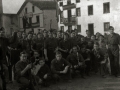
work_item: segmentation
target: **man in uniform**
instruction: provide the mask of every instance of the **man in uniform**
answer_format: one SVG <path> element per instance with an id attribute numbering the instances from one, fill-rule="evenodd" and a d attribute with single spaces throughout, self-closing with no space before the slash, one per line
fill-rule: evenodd
<path id="1" fill-rule="evenodd" d="M 119 72 L 119 50 L 120 40 L 120 36 L 116 33 L 114 33 L 114 27 L 111 26 L 109 27 L 110 35 L 109 34 L 107 38 L 108 52 L 110 60 L 111 68 L 111 73 L 116 77 L 120 77 L 118 76 Z"/>
<path id="2" fill-rule="evenodd" d="M 26 44 L 26 33 L 24 32 L 23 31 L 22 36 L 21 42 L 22 50 L 20 51 L 25 51 L 27 49 Z"/>
<path id="3" fill-rule="evenodd" d="M 73 46 L 72 51 L 74 52 L 72 53 L 69 55 L 68 55 L 67 59 L 70 63 L 71 65 L 72 77 L 73 75 L 74 77 L 76 70 L 80 71 L 81 77 L 84 78 L 86 77 L 84 77 L 85 69 L 85 65 L 84 60 L 82 56 L 78 51 L 77 46 Z"/>
<path id="4" fill-rule="evenodd" d="M 87 34 L 86 39 L 87 42 L 91 40 L 91 35 L 89 30 L 86 30 L 86 36 Z"/>
<path id="5" fill-rule="evenodd" d="M 34 75 L 32 69 L 31 71 L 32 67 L 32 66 L 31 62 L 30 65 L 27 59 L 27 53 L 25 52 L 21 52 L 20 55 L 20 61 L 17 62 L 15 66 L 15 73 L 17 82 L 21 83 L 21 85 L 22 83 L 24 88 L 29 88 L 31 90 L 35 90 L 32 82 L 33 80 L 32 76 Z"/>
<path id="6" fill-rule="evenodd" d="M 46 39 L 44 46 L 44 52 L 45 58 L 47 62 L 47 63 L 49 67 L 51 62 L 54 58 L 55 54 L 55 52 L 58 46 L 57 39 L 52 37 L 50 37 Z M 52 34 L 52 32 L 49 32 L 49 36 L 53 35 Z"/>
<path id="7" fill-rule="evenodd" d="M 40 33 L 38 33 L 37 36 L 38 39 L 36 43 L 36 50 L 38 50 L 40 54 L 40 57 L 44 57 L 44 53 L 43 55 L 44 49 L 44 45 L 43 41 L 44 43 L 43 35 Z"/>
<path id="8" fill-rule="evenodd" d="M 2 57 L 3 55 L 2 59 L 2 63 L 4 67 L 2 68 L 6 71 L 4 72 L 5 76 L 6 82 L 9 82 L 9 76 L 8 67 L 7 66 L 11 65 L 9 64 L 13 62 L 11 61 L 7 61 L 6 57 L 8 52 L 8 47 L 10 44 L 15 42 L 16 41 L 16 37 L 18 37 L 14 34 L 16 33 L 14 33 L 12 38 L 14 39 L 10 40 L 7 38 L 5 36 L 4 27 L 0 32 L 0 45 L 2 48 L 2 55 L 3 53 Z"/>
<path id="9" fill-rule="evenodd" d="M 59 81 L 61 79 L 59 78 L 64 79 L 65 79 L 69 81 L 70 81 L 71 77 L 70 69 L 70 65 L 68 61 L 62 58 L 62 54 L 60 52 L 56 52 L 56 58 L 52 60 L 51 65 L 51 70 L 53 74 L 53 77 L 55 81 Z"/>
<path id="10" fill-rule="evenodd" d="M 43 36 L 44 42 L 47 38 L 48 34 L 46 30 L 43 30 Z"/>
<path id="11" fill-rule="evenodd" d="M 63 56 L 63 58 L 65 58 L 66 59 L 72 47 L 71 48 L 71 43 L 69 39 L 68 40 L 69 36 L 67 33 L 64 33 L 64 39 L 60 41 L 59 45 L 59 49 L 61 52 Z"/>
<path id="12" fill-rule="evenodd" d="M 63 40 L 61 31 L 58 31 L 57 34 L 57 40 L 59 46 L 60 41 Z"/>
<path id="13" fill-rule="evenodd" d="M 70 40 L 71 44 L 72 43 L 71 47 L 77 46 L 78 48 L 79 49 L 81 48 L 78 46 L 80 42 L 77 42 L 77 40 L 75 36 L 75 33 L 72 29 Z"/>
<path id="14" fill-rule="evenodd" d="M 32 55 L 32 50 L 31 46 L 33 45 L 32 37 L 32 33 L 28 33 L 27 42 L 26 41 L 27 45 L 26 43 L 27 49 L 27 53 L 30 55 L 28 57 L 30 58 Z"/>

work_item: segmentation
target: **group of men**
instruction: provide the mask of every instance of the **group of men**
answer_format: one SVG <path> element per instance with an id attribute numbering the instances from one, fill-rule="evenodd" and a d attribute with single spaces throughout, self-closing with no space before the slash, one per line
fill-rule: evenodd
<path id="1" fill-rule="evenodd" d="M 110 35 L 103 35 L 99 33 L 96 33 L 96 35 L 91 35 L 89 30 L 86 30 L 86 37 L 83 36 L 78 34 L 77 30 L 72 30 L 71 33 L 63 32 L 60 31 L 56 32 L 52 32 L 45 30 L 42 31 L 37 34 L 30 32 L 27 34 L 24 32 L 20 32 L 14 33 L 10 40 L 9 39 L 5 37 L 4 32 L 2 29 L 0 32 L 0 39 L 1 53 L 1 58 L 3 69 L 4 75 L 5 73 L 5 81 L 8 82 L 8 66 L 8 62 L 12 62 L 12 66 L 14 66 L 14 75 L 17 82 L 21 83 L 24 87 L 19 90 L 24 90 L 24 88 L 28 88 L 34 90 L 34 86 L 37 85 L 45 86 L 49 86 L 51 82 L 55 83 L 61 80 L 62 79 L 68 81 L 68 82 L 72 80 L 76 75 L 80 75 L 83 78 L 85 78 L 85 75 L 90 76 L 90 72 L 92 72 L 96 73 L 100 72 L 101 76 L 104 78 L 106 77 L 107 73 L 110 73 L 107 66 L 108 62 L 108 58 L 110 61 L 111 75 L 114 75 L 115 77 L 119 77 L 119 51 L 120 37 L 118 34 L 114 33 L 114 29 L 111 25 L 109 28 Z M 11 55 L 11 51 L 14 51 L 14 55 Z M 8 61 L 6 60 L 6 56 L 8 56 Z M 4 62 L 7 61 L 7 63 Z"/>

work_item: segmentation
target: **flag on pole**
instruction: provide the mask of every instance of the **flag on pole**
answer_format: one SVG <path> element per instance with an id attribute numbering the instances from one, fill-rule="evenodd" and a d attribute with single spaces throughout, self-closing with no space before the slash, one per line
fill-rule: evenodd
<path id="1" fill-rule="evenodd" d="M 62 0 L 54 0 L 56 3 L 56 12 L 57 22 L 59 22 L 59 16 L 61 12 L 60 8 L 59 7 L 58 2 Z"/>

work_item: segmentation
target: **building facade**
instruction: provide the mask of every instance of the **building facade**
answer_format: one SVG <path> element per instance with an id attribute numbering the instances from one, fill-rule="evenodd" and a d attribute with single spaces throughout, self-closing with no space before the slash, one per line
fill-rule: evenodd
<path id="1" fill-rule="evenodd" d="M 46 1 L 42 0 L 44 1 L 39 0 L 41 1 L 29 0 L 31 1 L 27 0 L 29 1 L 25 1 L 25 2 L 22 6 L 18 12 L 19 22 L 19 27 L 21 31 L 26 30 L 26 32 L 28 32 L 32 30 L 35 32 L 33 33 L 37 33 L 41 28 L 41 30 L 45 29 L 47 30 L 54 29 L 58 29 L 58 26 L 56 16 L 56 3 L 53 1 L 52 0 L 50 1 L 44 0 Z M 24 20 L 24 17 L 28 18 Z M 25 20 L 27 20 L 27 23 L 25 23 Z"/>
<path id="2" fill-rule="evenodd" d="M 18 25 L 18 19 L 17 14 L 13 14 L 5 12 L 7 13 L 4 13 L 3 11 L 3 7 L 2 0 L 0 0 L 0 29 L 2 26 L 5 30 L 6 37 L 7 35 L 8 37 L 12 35 L 12 32 L 17 31 L 19 30 Z"/>
<path id="3" fill-rule="evenodd" d="M 120 17 L 120 4 L 119 0 L 61 0 L 57 2 L 60 8 L 61 12 L 60 16 L 59 14 L 59 20 L 60 18 L 58 25 L 59 25 L 59 29 L 61 29 L 65 31 L 67 30 L 71 30 L 78 29 L 79 33 L 83 35 L 86 35 L 86 30 L 90 30 L 91 34 L 97 34 L 95 33 L 99 32 L 103 34 L 108 32 L 108 28 L 110 25 L 114 27 L 116 32 L 120 34 L 120 27 L 119 23 Z"/>
<path id="4" fill-rule="evenodd" d="M 13 32 L 18 31 L 19 31 L 18 21 L 18 17 L 17 14 L 2 14 L 2 28 L 3 26 L 5 30 L 5 34 L 8 36 L 11 36 Z"/>

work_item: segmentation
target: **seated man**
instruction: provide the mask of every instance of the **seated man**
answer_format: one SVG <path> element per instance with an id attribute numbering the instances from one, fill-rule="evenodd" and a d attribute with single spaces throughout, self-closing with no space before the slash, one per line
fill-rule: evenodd
<path id="1" fill-rule="evenodd" d="M 56 52 L 56 58 L 52 60 L 51 65 L 51 70 L 53 74 L 53 78 L 55 79 L 55 82 L 60 80 L 60 78 L 61 76 L 61 79 L 65 79 L 69 81 L 70 81 L 71 77 L 70 70 L 70 65 L 68 61 L 63 58 L 62 59 L 62 54 L 60 52 Z"/>
<path id="2" fill-rule="evenodd" d="M 74 76 L 76 70 L 79 70 L 82 78 L 84 78 L 85 66 L 84 60 L 82 56 L 78 51 L 77 46 L 75 46 L 72 48 L 72 52 L 74 52 L 70 54 L 67 58 L 67 59 L 70 63 L 71 64 L 72 76 Z"/>
<path id="3" fill-rule="evenodd" d="M 31 90 L 31 89 L 34 90 L 34 88 L 31 82 L 32 82 L 32 73 L 31 72 L 32 64 L 29 64 L 27 58 L 27 53 L 25 52 L 21 52 L 20 55 L 20 61 L 17 62 L 15 66 L 15 71 L 16 79 L 19 83 L 24 84 L 22 85 L 28 88 L 31 88 L 29 89 Z"/>
<path id="4" fill-rule="evenodd" d="M 39 52 L 37 50 L 33 52 L 33 55 L 30 59 L 31 62 L 35 64 L 39 59 L 40 57 Z"/>
<path id="5" fill-rule="evenodd" d="M 45 63 L 45 59 L 41 58 L 39 60 L 39 64 L 38 62 L 33 70 L 34 71 L 34 75 L 37 75 L 39 78 L 39 82 L 37 83 L 41 84 L 41 85 L 46 87 L 49 86 L 50 82 L 49 81 L 51 77 L 51 74 L 50 69 Z"/>
<path id="6" fill-rule="evenodd" d="M 99 68 L 102 76 L 103 77 L 107 77 L 105 76 L 106 74 L 106 67 L 107 59 L 108 57 L 107 52 L 106 52 L 99 48 L 99 44 L 97 42 L 93 44 L 95 45 L 94 46 L 93 53 L 94 57 L 95 69 L 94 67 L 95 72 L 98 72 Z"/>

